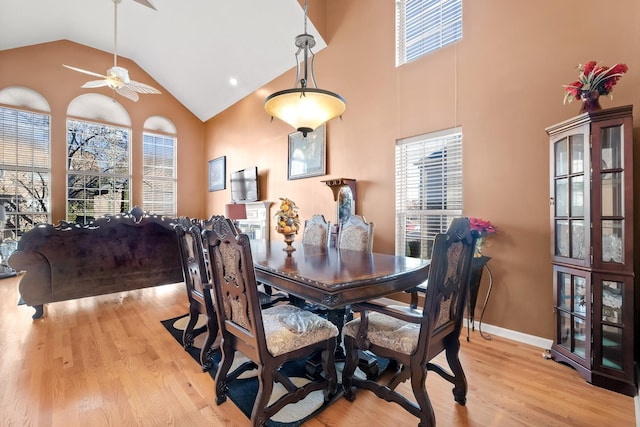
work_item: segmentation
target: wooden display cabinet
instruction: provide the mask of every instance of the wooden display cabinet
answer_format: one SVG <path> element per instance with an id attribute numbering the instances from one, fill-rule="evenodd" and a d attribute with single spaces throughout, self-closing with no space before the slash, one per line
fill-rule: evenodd
<path id="1" fill-rule="evenodd" d="M 550 174 L 552 253 L 556 324 L 556 335 L 550 352 L 554 360 L 568 364 L 576 369 L 589 383 L 632 396 L 637 392 L 635 373 L 637 350 L 638 317 L 636 313 L 639 298 L 635 280 L 636 260 L 634 256 L 634 243 L 632 105 L 582 114 L 546 129 L 550 139 Z"/>

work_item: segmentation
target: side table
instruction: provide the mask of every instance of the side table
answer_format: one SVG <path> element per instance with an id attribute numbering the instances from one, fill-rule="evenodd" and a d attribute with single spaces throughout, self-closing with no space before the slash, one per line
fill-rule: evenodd
<path id="1" fill-rule="evenodd" d="M 488 263 L 491 259 L 491 257 L 485 256 L 473 257 L 471 268 L 470 283 L 468 303 L 467 330 L 467 341 L 470 341 L 470 331 L 475 329 L 474 314 L 478 296 L 479 289 L 481 282 L 483 271 L 486 270 L 489 280 L 487 292 L 483 304 L 479 324 L 479 331 L 481 336 L 487 340 L 491 340 L 491 336 L 482 332 L 482 322 L 486 307 L 492 290 L 493 282 L 493 278 Z"/>

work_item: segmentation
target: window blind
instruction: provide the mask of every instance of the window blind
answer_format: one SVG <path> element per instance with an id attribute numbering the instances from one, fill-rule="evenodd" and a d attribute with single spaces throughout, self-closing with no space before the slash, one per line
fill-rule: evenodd
<path id="1" fill-rule="evenodd" d="M 50 223 L 50 115 L 36 112 L 0 107 L 0 204 L 6 210 L 5 223 L 0 225 L 0 241 L 7 238 L 19 239 L 22 234 L 40 222 Z"/>
<path id="2" fill-rule="evenodd" d="M 396 0 L 396 66 L 399 66 L 456 41 L 462 39 L 462 0 Z"/>
<path id="3" fill-rule="evenodd" d="M 161 215 L 176 217 L 176 189 L 175 164 L 176 138 L 168 136 L 154 134 L 145 132 L 143 135 L 143 204 L 146 211 Z"/>
<path id="4" fill-rule="evenodd" d="M 454 217 L 462 215 L 463 196 L 462 191 L 462 135 L 461 128 L 454 128 L 444 131 L 398 140 L 396 144 L 395 164 L 396 170 L 396 254 L 427 258 L 431 257 L 431 249 L 436 233 L 445 232 Z"/>

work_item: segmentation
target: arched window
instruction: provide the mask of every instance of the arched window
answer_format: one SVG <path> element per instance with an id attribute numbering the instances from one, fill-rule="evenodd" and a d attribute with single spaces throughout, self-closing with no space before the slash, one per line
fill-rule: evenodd
<path id="1" fill-rule="evenodd" d="M 145 120 L 143 138 L 143 202 L 144 210 L 152 213 L 172 217 L 176 216 L 176 144 L 176 129 L 172 122 L 163 117 L 154 116 Z"/>
<path id="2" fill-rule="evenodd" d="M 69 104 L 67 116 L 67 222 L 87 223 L 96 218 L 109 214 L 125 213 L 130 210 L 131 200 L 131 168 L 130 164 L 131 140 L 130 118 L 125 109 L 113 99 L 99 94 L 85 94 L 76 98 Z"/>
<path id="3" fill-rule="evenodd" d="M 17 240 L 24 233 L 40 222 L 51 223 L 50 207 L 50 107 L 47 101 L 38 93 L 26 87 L 13 86 L 0 90 L 0 243 L 9 239 Z"/>

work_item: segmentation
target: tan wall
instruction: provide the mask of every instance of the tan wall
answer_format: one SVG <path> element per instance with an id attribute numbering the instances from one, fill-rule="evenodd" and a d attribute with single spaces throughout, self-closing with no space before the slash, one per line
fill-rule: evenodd
<path id="1" fill-rule="evenodd" d="M 357 212 L 376 223 L 375 251 L 394 252 L 394 144 L 397 139 L 462 125 L 464 140 L 464 214 L 489 219 L 501 229 L 486 251 L 496 281 L 484 322 L 537 336 L 553 338 L 553 306 L 549 226 L 549 148 L 545 127 L 576 115 L 579 104 L 562 105 L 563 87 L 577 78 L 575 65 L 591 60 L 626 63 L 631 71 L 614 87 L 614 99 L 601 98 L 603 108 L 639 103 L 640 49 L 639 37 L 640 3 L 635 0 L 620 0 L 605 8 L 599 0 L 543 0 L 526 3 L 522 0 L 464 1 L 464 37 L 462 41 L 397 69 L 395 65 L 394 2 L 345 0 L 326 0 L 326 39 L 330 46 L 317 55 L 315 71 L 319 87 L 335 91 L 348 99 L 343 121 L 333 120 L 327 126 L 328 176 L 287 181 L 287 135 L 293 130 L 279 120 L 271 123 L 263 108 L 263 99 L 272 92 L 293 86 L 293 71 L 277 79 L 206 123 L 205 139 L 208 160 L 226 154 L 228 171 L 257 165 L 261 174 L 263 199 L 277 202 L 278 197 L 289 197 L 299 205 L 302 218 L 319 212 L 335 222 L 335 207 L 331 191 L 319 181 L 342 176 L 357 179 Z M 229 190 L 207 194 L 207 214 L 221 211 L 230 198 Z"/>
<path id="2" fill-rule="evenodd" d="M 53 223 L 65 219 L 66 201 L 65 175 L 66 171 L 66 114 L 69 103 L 76 97 L 89 92 L 80 86 L 93 77 L 63 67 L 62 63 L 97 72 L 102 73 L 113 65 L 113 55 L 105 52 L 67 41 L 59 41 L 16 49 L 0 51 L 0 89 L 12 86 L 25 86 L 38 92 L 47 100 L 51 108 L 52 196 L 51 205 Z M 132 196 L 133 205 L 142 206 L 142 133 L 145 120 L 151 116 L 162 116 L 170 120 L 177 128 L 178 142 L 177 166 L 178 174 L 178 215 L 201 217 L 204 211 L 204 198 L 192 196 L 206 192 L 206 163 L 202 163 L 203 151 L 203 123 L 131 60 L 118 57 L 118 64 L 128 69 L 131 79 L 150 84 L 162 91 L 161 95 L 142 95 L 137 103 L 119 96 L 115 99 L 129 112 L 132 123 L 132 169 L 133 173 Z M 93 91 L 112 97 L 112 90 L 105 88 Z"/>
<path id="3" fill-rule="evenodd" d="M 319 181 L 340 176 L 357 180 L 357 211 L 376 223 L 375 251 L 394 253 L 394 147 L 397 139 L 461 125 L 464 136 L 464 214 L 489 219 L 501 229 L 484 252 L 490 256 L 495 282 L 485 319 L 487 323 L 549 339 L 553 336 L 552 287 L 549 228 L 549 173 L 548 140 L 544 128 L 577 114 L 578 104 L 562 105 L 562 86 L 576 79 L 575 65 L 591 60 L 626 63 L 630 70 L 614 89 L 615 99 L 601 98 L 603 107 L 631 104 L 639 105 L 640 48 L 640 3 L 635 0 L 619 0 L 605 7 L 599 0 L 542 0 L 526 3 L 522 0 L 464 1 L 464 40 L 404 66 L 395 68 L 393 1 L 338 0 L 310 1 L 310 16 L 320 18 L 319 28 L 330 46 L 317 55 L 315 72 L 319 87 L 338 92 L 348 100 L 343 122 L 336 119 L 327 125 L 327 176 L 287 181 L 287 136 L 292 130 L 285 123 L 270 120 L 263 108 L 264 98 L 272 92 L 293 86 L 294 71 L 280 77 L 204 124 L 168 94 L 142 96 L 138 103 L 120 100 L 132 116 L 134 135 L 149 115 L 162 115 L 173 121 L 178 129 L 178 214 L 201 217 L 224 212 L 224 204 L 230 202 L 230 189 L 208 193 L 206 186 L 207 161 L 226 154 L 228 172 L 251 166 L 260 168 L 262 199 L 277 202 L 278 197 L 289 197 L 299 205 L 302 218 L 320 212 L 333 221 L 336 215 L 332 192 Z M 0 88 L 16 85 L 31 87 L 45 96 L 52 106 L 54 165 L 53 207 L 54 221 L 64 218 L 64 119 L 68 102 L 86 91 L 80 88 L 87 77 L 62 68 L 62 62 L 92 70 L 105 70 L 111 65 L 112 55 L 65 41 L 0 52 Z M 133 78 L 160 87 L 131 61 L 121 59 Z M 140 194 L 134 191 L 134 203 L 140 203 Z M 640 140 L 636 118 L 634 136 Z M 312 11 L 317 3 L 325 10 Z"/>

